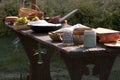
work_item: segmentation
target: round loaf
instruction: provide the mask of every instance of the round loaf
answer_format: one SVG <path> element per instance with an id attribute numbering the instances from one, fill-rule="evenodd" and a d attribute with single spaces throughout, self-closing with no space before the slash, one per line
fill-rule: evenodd
<path id="1" fill-rule="evenodd" d="M 74 28 L 73 35 L 83 35 L 85 30 L 91 30 L 91 28 L 76 28 L 75 30 Z"/>

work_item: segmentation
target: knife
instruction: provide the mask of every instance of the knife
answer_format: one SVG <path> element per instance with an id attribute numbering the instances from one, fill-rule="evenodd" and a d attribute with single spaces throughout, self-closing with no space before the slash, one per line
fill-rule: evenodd
<path id="1" fill-rule="evenodd" d="M 60 21 L 58 22 L 61 22 L 65 20 L 67 18 L 74 13 L 78 11 L 78 9 L 76 9 L 70 12 L 66 15 L 58 20 Z"/>

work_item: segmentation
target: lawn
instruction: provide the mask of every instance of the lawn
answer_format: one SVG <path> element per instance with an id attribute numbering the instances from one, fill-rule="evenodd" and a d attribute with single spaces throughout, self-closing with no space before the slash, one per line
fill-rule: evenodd
<path id="1" fill-rule="evenodd" d="M 15 53 L 15 45 L 11 42 L 17 37 L 14 35 L 8 35 L 10 36 L 6 36 L 0 37 L 0 80 L 20 80 L 21 74 L 23 79 L 24 80 L 26 79 L 26 74 L 27 76 L 29 70 L 28 66 L 29 68 L 28 60 L 26 56 L 22 46 L 20 42 L 19 41 L 18 47 L 18 51 L 19 52 Z M 65 65 L 58 55 L 55 54 L 52 59 L 51 64 L 52 62 L 51 67 L 51 71 L 52 79 L 55 80 L 70 80 L 69 75 L 68 77 L 68 73 L 66 69 Z M 120 80 L 120 56 L 118 56 L 114 64 L 110 75 L 109 80 Z M 89 80 L 85 78 L 85 76 L 83 80 Z"/>
<path id="2" fill-rule="evenodd" d="M 8 36 L 0 37 L 0 80 L 10 80 L 6 78 L 14 78 L 19 77 L 20 74 L 22 73 L 22 74 L 27 72 L 28 68 L 27 67 L 28 64 L 26 63 L 28 62 L 23 50 L 21 45 L 20 44 L 19 42 L 18 47 L 18 53 L 15 53 L 15 45 L 11 42 L 17 37 L 14 35 L 10 35 L 12 36 Z"/>
<path id="3" fill-rule="evenodd" d="M 16 37 L 15 35 L 12 35 L 8 36 L 0 37 L 0 80 L 20 80 L 20 76 L 22 73 L 22 78 L 24 78 L 25 80 L 27 73 L 28 75 L 29 69 L 29 65 L 28 60 L 26 56 L 23 48 L 20 42 L 18 44 L 18 50 L 16 54 L 15 52 L 16 48 L 14 44 L 13 45 L 13 41 Z M 57 79 L 55 78 L 69 79 L 69 76 L 67 76 L 68 74 L 66 70 L 66 68 L 64 64 L 60 59 L 59 56 L 54 55 L 51 62 L 52 62 L 51 69 L 51 73 L 53 74 L 51 74 L 54 79 L 55 80 Z M 60 64 L 62 65 L 59 65 Z"/>

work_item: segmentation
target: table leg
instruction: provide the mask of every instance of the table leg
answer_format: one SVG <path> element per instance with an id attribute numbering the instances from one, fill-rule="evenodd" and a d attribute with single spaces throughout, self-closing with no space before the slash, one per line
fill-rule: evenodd
<path id="1" fill-rule="evenodd" d="M 107 55 L 109 56 L 101 56 L 97 58 L 93 72 L 93 75 L 98 74 L 99 74 L 99 76 L 100 80 L 108 80 L 112 67 L 117 55 L 111 55 L 113 56 Z"/>
<path id="2" fill-rule="evenodd" d="M 93 75 L 97 75 L 98 73 L 99 77 L 99 80 L 108 80 L 109 75 L 113 65 L 114 61 L 115 60 L 117 55 L 115 55 L 109 56 L 111 55 L 105 56 L 89 56 L 77 57 L 79 56 L 75 57 L 69 56 L 69 54 L 61 53 L 61 57 L 64 61 L 65 63 L 71 78 L 71 80 L 81 80 L 82 76 L 85 74 L 87 74 L 88 76 L 89 72 L 87 65 L 92 64 L 96 65 L 95 66 L 93 69 Z"/>
<path id="3" fill-rule="evenodd" d="M 22 43 L 28 58 L 30 63 L 30 69 L 29 80 L 51 80 L 50 71 L 50 59 L 52 55 L 53 54 L 49 54 L 53 51 L 50 50 L 46 51 L 50 53 L 42 54 L 41 53 L 42 62 L 39 62 L 40 56 L 40 55 L 41 54 L 37 53 L 38 47 L 38 42 L 37 41 L 33 39 L 28 36 L 23 35 L 19 33 L 17 33 L 17 34 L 20 39 Z"/>
<path id="4" fill-rule="evenodd" d="M 83 61 L 80 57 L 79 59 L 77 58 L 72 58 L 68 56 L 70 55 L 62 54 L 61 53 L 61 57 L 64 61 L 68 70 L 71 80 L 81 80 L 83 75 L 85 74 L 88 75 L 89 74 L 89 70 L 86 65 L 86 63 L 85 65 Z"/>

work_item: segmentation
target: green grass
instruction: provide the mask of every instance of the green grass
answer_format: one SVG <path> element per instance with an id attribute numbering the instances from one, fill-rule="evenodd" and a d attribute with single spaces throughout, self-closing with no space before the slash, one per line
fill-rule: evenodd
<path id="1" fill-rule="evenodd" d="M 14 49 L 15 51 L 15 45 L 11 42 L 17 37 L 15 35 L 11 36 L 8 36 L 0 37 L 0 80 L 2 80 L 2 78 L 5 80 L 4 78 L 6 77 L 10 77 L 6 75 L 8 75 L 13 76 L 14 79 L 14 76 L 12 75 L 16 75 L 17 77 L 21 74 L 19 73 L 26 73 L 28 70 L 28 61 L 26 55 L 24 54 L 24 50 L 23 50 L 20 42 L 18 45 L 18 51 L 19 49 L 18 53 L 15 53 Z"/>
<path id="2" fill-rule="evenodd" d="M 25 53 L 23 48 L 20 42 L 18 45 L 18 50 L 19 50 L 17 54 L 15 52 L 15 45 L 11 42 L 17 37 L 14 35 L 8 35 L 10 36 L 6 36 L 0 37 L 0 80 L 19 80 L 21 72 L 23 74 L 23 78 L 26 79 L 26 75 L 28 74 L 29 69 L 28 60 Z M 51 79 L 55 80 L 59 78 L 59 79 L 63 78 L 64 79 L 69 79 L 69 76 L 67 76 L 68 74 L 65 66 L 63 62 L 61 61 L 59 56 L 56 57 L 56 55 L 54 55 L 51 62 L 52 62 L 51 69 L 51 75 L 53 78 Z"/>
<path id="3" fill-rule="evenodd" d="M 0 37 L 0 80 L 20 80 L 20 74 L 22 74 L 22 76 L 23 80 L 26 80 L 26 77 L 28 73 L 29 68 L 27 67 L 29 67 L 28 62 L 28 60 L 26 56 L 22 46 L 20 42 L 18 45 L 18 49 L 19 49 L 17 56 L 16 55 L 14 52 L 15 47 L 16 46 L 12 44 L 12 42 L 16 37 L 15 35 L 12 35 L 8 36 Z M 64 63 L 60 58 L 60 56 L 55 54 L 52 58 L 51 63 L 51 72 L 52 80 L 70 80 L 70 78 L 67 71 L 66 67 Z M 109 80 L 120 80 L 120 56 L 118 56 L 114 64 L 110 75 Z M 86 80 L 86 77 L 84 77 L 83 80 Z"/>
<path id="4" fill-rule="evenodd" d="M 0 40 L 0 50 L 1 48 L 0 52 L 0 56 L 1 54 L 0 59 L 0 64 L 1 62 L 0 67 L 1 67 L 0 70 L 8 71 L 11 72 L 12 71 L 13 73 L 14 69 L 16 72 L 16 70 L 21 71 L 20 67 L 21 68 L 23 69 L 23 67 L 22 65 L 24 65 L 22 64 L 26 65 L 28 64 L 24 62 L 27 60 L 27 59 L 24 53 L 24 49 L 23 51 L 21 44 L 20 46 L 20 42 L 18 45 L 18 53 L 15 53 L 15 45 L 11 42 L 17 37 L 15 36 L 7 36 L 5 37 L 1 37 Z"/>

